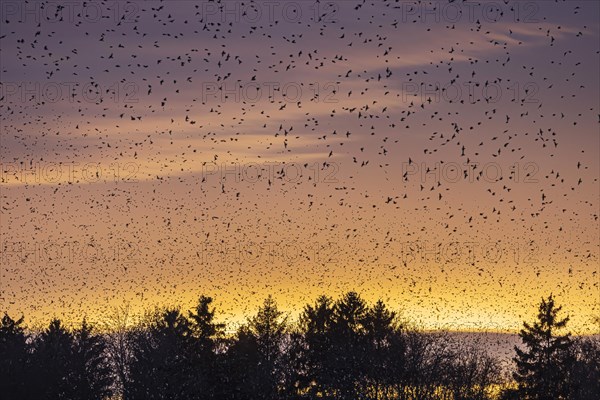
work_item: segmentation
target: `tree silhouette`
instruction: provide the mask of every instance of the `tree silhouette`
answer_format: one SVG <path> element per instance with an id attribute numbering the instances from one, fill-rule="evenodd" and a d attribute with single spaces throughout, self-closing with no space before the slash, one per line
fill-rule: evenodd
<path id="1" fill-rule="evenodd" d="M 84 319 L 80 328 L 75 331 L 73 335 L 72 350 L 72 363 L 71 361 L 72 374 L 69 381 L 73 395 L 72 400 L 101 400 L 106 398 L 112 394 L 112 371 L 107 357 L 105 340 L 102 336 L 93 334 L 93 327 Z"/>
<path id="2" fill-rule="evenodd" d="M 497 365 L 494 359 L 481 350 L 469 345 L 460 345 L 454 352 L 449 359 L 445 385 L 451 394 L 454 400 L 481 400 L 490 398 L 489 388 L 493 385 L 499 384 L 500 369 Z"/>
<path id="3" fill-rule="evenodd" d="M 578 338 L 573 344 L 567 357 L 568 363 L 571 367 L 567 375 L 569 383 L 569 393 L 572 399 L 577 400 L 596 400 L 600 398 L 600 338 L 596 337 L 590 337 L 588 338 Z"/>
<path id="4" fill-rule="evenodd" d="M 366 380 L 366 372 L 367 361 L 366 356 L 367 344 L 365 327 L 368 309 L 364 300 L 355 292 L 348 292 L 339 300 L 335 304 L 333 309 L 332 332 L 333 354 L 335 361 L 331 370 L 336 395 L 341 399 L 354 399 L 360 387 L 364 387 Z"/>
<path id="5" fill-rule="evenodd" d="M 396 315 L 381 300 L 370 306 L 355 292 L 348 292 L 336 300 L 322 295 L 302 310 L 297 325 L 290 325 L 272 297 L 267 298 L 252 317 L 230 338 L 225 337 L 225 324 L 217 322 L 212 297 L 200 296 L 193 309 L 184 313 L 177 308 L 156 310 L 135 324 L 130 324 L 127 309 L 122 309 L 107 327 L 111 332 L 99 335 L 86 320 L 75 330 L 66 329 L 58 319 L 53 319 L 41 333 L 27 332 L 22 319 L 14 320 L 5 313 L 0 323 L 0 399 L 31 400 L 61 399 L 84 400 L 106 400 L 117 398 L 124 400 L 299 400 L 303 399 L 354 400 L 488 400 L 494 398 L 491 389 L 501 382 L 502 372 L 497 361 L 480 348 L 447 332 L 424 332 L 399 323 Z M 571 339 L 569 334 L 558 334 L 567 324 L 569 318 L 559 318 L 560 309 L 551 295 L 539 305 L 537 320 L 532 325 L 525 323 L 520 333 L 524 346 L 516 349 L 514 381 L 508 381 L 499 398 L 506 400 L 589 400 L 600 398 L 600 342 L 593 337 Z"/>
<path id="6" fill-rule="evenodd" d="M 287 318 L 283 317 L 283 313 L 279 311 L 273 298 L 270 295 L 259 309 L 257 314 L 238 330 L 236 337 L 228 352 L 228 370 L 232 372 L 230 386 L 229 397 L 237 399 L 262 399 L 269 400 L 278 398 L 278 388 L 283 379 L 282 352 L 287 326 Z"/>
<path id="7" fill-rule="evenodd" d="M 327 296 L 320 296 L 314 305 L 306 305 L 300 317 L 299 326 L 302 338 L 302 356 L 299 358 L 303 373 L 299 374 L 298 386 L 312 398 L 350 399 L 356 397 L 358 393 L 365 393 L 370 390 L 369 383 L 369 362 L 374 360 L 368 358 L 368 354 L 377 344 L 382 345 L 384 341 L 378 341 L 385 335 L 383 331 L 389 317 L 383 303 L 379 304 L 380 309 L 371 314 L 364 300 L 355 292 L 348 292 L 335 302 Z"/>
<path id="8" fill-rule="evenodd" d="M 25 398 L 26 372 L 28 360 L 27 336 L 25 333 L 23 325 L 24 317 L 14 321 L 6 312 L 0 322 L 0 393 L 2 397 L 8 400 L 19 400 Z"/>
<path id="9" fill-rule="evenodd" d="M 114 385 L 116 390 L 120 395 L 123 400 L 129 400 L 128 388 L 132 386 L 130 383 L 130 366 L 132 365 L 133 353 L 133 339 L 137 336 L 134 332 L 139 331 L 142 327 L 129 327 L 130 322 L 129 305 L 116 309 L 114 313 L 105 321 L 107 333 L 106 336 L 106 352 L 115 376 L 115 380 Z"/>
<path id="10" fill-rule="evenodd" d="M 388 374 L 392 364 L 390 357 L 390 350 L 396 330 L 394 322 L 396 314 L 388 310 L 383 301 L 379 300 L 373 307 L 368 310 L 364 322 L 365 332 L 367 341 L 366 356 L 367 366 L 366 371 L 367 385 L 363 391 L 373 391 L 373 398 L 378 399 L 387 395 L 387 390 L 391 385 L 391 378 Z"/>
<path id="11" fill-rule="evenodd" d="M 193 367 L 193 377 L 190 390 L 193 398 L 198 400 L 219 398 L 223 396 L 220 379 L 220 374 L 224 373 L 219 362 L 218 351 L 224 335 L 225 329 L 225 324 L 215 322 L 215 309 L 210 307 L 213 300 L 211 297 L 201 296 L 194 311 L 189 311 L 190 329 L 193 342 L 192 345 L 193 349 L 191 356 Z"/>
<path id="12" fill-rule="evenodd" d="M 261 396 L 261 380 L 263 377 L 259 370 L 260 358 L 256 337 L 252 334 L 248 326 L 245 325 L 239 328 L 227 352 L 225 361 L 227 374 L 225 378 L 226 399 L 249 399 L 255 396 L 259 399 L 266 398 Z"/>
<path id="13" fill-rule="evenodd" d="M 298 399 L 304 399 L 310 396 L 306 389 L 309 384 L 307 377 L 306 348 L 304 338 L 301 332 L 297 330 L 291 330 L 283 342 L 281 360 L 281 380 L 279 394 L 280 398 L 293 400 Z"/>
<path id="14" fill-rule="evenodd" d="M 215 322 L 215 308 L 211 309 L 210 306 L 213 300 L 212 298 L 202 295 L 199 299 L 198 304 L 194 311 L 189 311 L 189 318 L 191 322 L 191 328 L 193 336 L 198 342 L 200 348 L 204 351 L 213 351 L 216 344 L 216 340 L 224 334 L 225 324 Z"/>
<path id="15" fill-rule="evenodd" d="M 404 366 L 402 387 L 403 395 L 405 399 L 423 398 L 432 399 L 439 398 L 436 394 L 441 385 L 447 384 L 442 380 L 448 368 L 448 361 L 450 357 L 448 345 L 449 339 L 446 333 L 424 333 L 416 331 L 410 331 L 405 334 L 406 348 L 406 352 L 403 358 L 405 362 Z"/>
<path id="16" fill-rule="evenodd" d="M 300 330 L 302 345 L 298 362 L 304 367 L 298 380 L 298 384 L 302 391 L 306 391 L 311 398 L 317 397 L 330 398 L 334 391 L 334 378 L 330 372 L 333 368 L 336 361 L 333 346 L 332 326 L 333 322 L 333 300 L 326 296 L 320 296 L 314 305 L 306 305 L 300 317 Z"/>
<path id="17" fill-rule="evenodd" d="M 565 399 L 569 398 L 568 387 L 566 380 L 569 371 L 572 366 L 567 356 L 572 344 L 569 334 L 557 335 L 557 331 L 565 328 L 569 318 L 560 319 L 558 315 L 562 308 L 555 305 L 554 297 L 550 295 L 547 299 L 542 299 L 539 306 L 537 320 L 531 326 L 524 321 L 524 328 L 520 331 L 519 335 L 526 349 L 515 347 L 516 355 L 514 359 L 517 369 L 513 376 L 519 387 L 519 393 L 522 399 L 550 400 Z"/>
<path id="18" fill-rule="evenodd" d="M 407 369 L 408 344 L 407 333 L 402 326 L 397 326 L 389 339 L 389 345 L 387 357 L 388 367 L 384 373 L 383 377 L 392 394 L 391 398 L 405 399 L 407 395 L 407 390 L 409 386 L 409 378 Z"/>
<path id="19" fill-rule="evenodd" d="M 168 309 L 153 315 L 146 329 L 138 331 L 132 343 L 133 354 L 127 391 L 130 400 L 144 400 L 191 399 L 191 389 L 193 376 L 192 371 L 193 346 L 190 323 L 177 309 Z"/>
<path id="20" fill-rule="evenodd" d="M 29 387 L 31 391 L 31 398 L 48 400 L 53 399 L 73 398 L 75 394 L 70 382 L 72 376 L 73 360 L 72 355 L 73 337 L 69 331 L 64 327 L 59 319 L 53 319 L 50 323 L 47 329 L 42 332 L 34 341 L 30 375 L 31 382 Z"/>

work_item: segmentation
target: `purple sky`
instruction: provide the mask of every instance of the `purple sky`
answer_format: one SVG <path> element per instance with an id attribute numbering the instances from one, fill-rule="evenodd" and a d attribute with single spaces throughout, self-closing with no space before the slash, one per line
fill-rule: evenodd
<path id="1" fill-rule="evenodd" d="M 131 2 L 3 1 L 0 27 L 1 221 L 0 309 L 45 322 L 51 313 L 77 319 L 83 312 L 99 320 L 114 307 L 128 303 L 137 311 L 149 304 L 190 304 L 201 292 L 215 297 L 232 323 L 255 308 L 269 292 L 290 313 L 323 292 L 335 296 L 346 290 L 358 290 L 368 299 L 382 298 L 420 324 L 431 328 L 516 330 L 542 296 L 553 292 L 571 315 L 574 331 L 587 331 L 592 318 L 600 313 L 598 204 L 599 196 L 599 3 L 592 1 L 511 1 L 481 2 L 343 1 L 310 1 L 260 2 L 135 1 Z"/>

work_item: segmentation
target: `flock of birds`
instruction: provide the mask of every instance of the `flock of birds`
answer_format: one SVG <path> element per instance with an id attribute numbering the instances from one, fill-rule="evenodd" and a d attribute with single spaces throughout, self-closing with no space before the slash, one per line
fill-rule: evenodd
<path id="1" fill-rule="evenodd" d="M 346 289 L 431 313 L 440 321 L 482 321 L 498 313 L 518 316 L 547 291 L 562 295 L 584 314 L 598 313 L 598 79 L 598 22 L 590 17 L 599 6 L 593 2 L 554 2 L 539 6 L 536 22 L 522 23 L 513 19 L 515 2 L 502 1 L 498 22 L 480 16 L 455 22 L 406 12 L 405 1 L 363 1 L 297 2 L 301 12 L 288 16 L 279 7 L 269 14 L 265 2 L 208 2 L 98 2 L 103 18 L 91 19 L 76 8 L 73 17 L 40 1 L 39 16 L 54 13 L 52 22 L 30 15 L 3 16 L 0 41 L 3 90 L 0 96 L 2 181 L 0 307 L 45 319 L 49 312 L 99 315 L 128 300 L 137 305 L 189 303 L 201 292 L 214 295 L 230 316 L 251 312 L 268 292 L 292 310 L 323 292 L 334 296 Z M 403 261 L 406 242 L 442 247 L 454 242 L 500 243 L 505 253 L 498 264 L 477 256 L 470 262 L 431 259 Z M 77 172 L 59 182 L 24 180 L 11 167 L 26 171 L 54 162 Z M 102 253 L 65 255 L 73 242 Z M 61 247 L 61 256 L 33 259 L 51 244 Z M 89 162 L 99 165 L 92 183 L 82 171 Z M 445 1 L 418 1 L 413 7 L 444 7 Z M 259 170 L 256 180 L 243 175 L 245 168 Z M 524 261 L 530 248 L 535 247 L 536 261 Z M 16 257 L 9 242 L 27 249 Z M 258 8 L 264 17 L 250 18 Z"/>

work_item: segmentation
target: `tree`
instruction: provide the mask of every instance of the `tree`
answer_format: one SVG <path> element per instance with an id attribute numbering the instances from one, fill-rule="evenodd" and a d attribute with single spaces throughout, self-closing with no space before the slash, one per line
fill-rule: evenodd
<path id="1" fill-rule="evenodd" d="M 366 324 L 368 308 L 364 300 L 355 292 L 348 292 L 335 303 L 333 311 L 332 332 L 332 338 L 334 362 L 330 371 L 334 379 L 335 391 L 340 399 L 354 399 L 358 396 L 357 389 L 365 387 L 366 379 L 366 352 L 367 346 L 365 324 Z"/>
<path id="2" fill-rule="evenodd" d="M 447 365 L 446 386 L 451 393 L 454 400 L 483 400 L 493 398 L 489 390 L 494 384 L 499 384 L 500 368 L 497 361 L 481 350 L 472 345 L 459 343 L 458 348 L 451 352 Z"/>
<path id="3" fill-rule="evenodd" d="M 579 338 L 575 340 L 568 358 L 569 365 L 572 365 L 568 375 L 569 383 L 569 391 L 570 395 L 573 400 L 594 400 L 600 398 L 600 339 L 592 337 L 587 338 Z"/>
<path id="4" fill-rule="evenodd" d="M 402 333 L 403 338 L 397 341 L 401 351 L 404 346 L 404 355 L 399 356 L 403 365 L 396 364 L 397 378 L 399 382 L 397 386 L 401 399 L 432 399 L 439 398 L 436 394 L 445 383 L 444 376 L 448 368 L 448 361 L 450 357 L 448 345 L 450 339 L 447 332 L 429 333 L 412 330 Z"/>
<path id="5" fill-rule="evenodd" d="M 367 368 L 366 373 L 368 381 L 367 387 L 363 390 L 372 390 L 374 399 L 378 399 L 387 394 L 387 388 L 391 387 L 388 372 L 391 366 L 391 359 L 390 348 L 395 330 L 394 321 L 396 317 L 395 313 L 388 310 L 383 301 L 379 300 L 373 307 L 368 310 L 364 321 L 367 343 L 366 353 L 367 361 Z"/>
<path id="6" fill-rule="evenodd" d="M 287 318 L 279 311 L 273 298 L 270 295 L 259 309 L 257 314 L 238 330 L 235 340 L 228 352 L 228 363 L 232 372 L 230 389 L 230 398 L 271 400 L 278 397 L 279 384 L 283 381 L 282 349 L 287 327 Z"/>
<path id="7" fill-rule="evenodd" d="M 395 313 L 389 311 L 381 300 L 370 309 L 356 292 L 347 292 L 335 303 L 328 296 L 320 296 L 314 305 L 306 305 L 300 317 L 300 335 L 303 339 L 298 363 L 301 369 L 297 385 L 312 398 L 347 399 L 370 395 L 375 398 L 380 398 L 392 389 L 388 383 L 392 380 L 390 372 L 392 355 L 390 351 L 396 329 L 394 325 Z"/>
<path id="8" fill-rule="evenodd" d="M 287 328 L 287 317 L 283 317 L 283 312 L 279 311 L 275 300 L 269 295 L 256 315 L 250 320 L 249 327 L 251 333 L 256 338 L 259 352 L 261 356 L 268 366 L 275 366 L 280 354 L 280 345 Z"/>
<path id="9" fill-rule="evenodd" d="M 129 400 L 129 395 L 127 390 L 130 386 L 130 377 L 129 368 L 132 363 L 133 349 L 132 343 L 135 336 L 135 328 L 129 327 L 130 323 L 129 306 L 127 305 L 116 309 L 106 322 L 106 329 L 108 332 L 106 336 L 107 354 L 113 371 L 115 375 L 115 388 L 117 392 L 123 400 Z"/>
<path id="10" fill-rule="evenodd" d="M 335 359 L 333 348 L 332 326 L 333 322 L 333 300 L 326 296 L 320 296 L 314 305 L 306 305 L 300 317 L 300 332 L 303 339 L 303 353 L 300 358 L 299 362 L 304 368 L 304 372 L 299 378 L 299 386 L 313 398 L 318 397 L 327 398 L 333 395 L 334 385 L 333 377 L 331 373 Z"/>
<path id="11" fill-rule="evenodd" d="M 73 336 L 72 355 L 72 374 L 70 378 L 70 385 L 74 393 L 73 400 L 100 400 L 104 399 L 112 394 L 113 381 L 111 368 L 107 357 L 105 340 L 102 336 L 93 334 L 93 327 L 84 319 L 80 328 L 75 331 Z"/>
<path id="12" fill-rule="evenodd" d="M 132 341 L 133 353 L 132 361 L 129 370 L 129 381 L 126 390 L 130 400 L 163 400 L 172 399 L 185 400 L 193 398 L 191 389 L 193 378 L 192 359 L 194 352 L 192 344 L 190 322 L 176 309 L 168 309 L 153 315 L 146 329 L 139 330 Z"/>
<path id="13" fill-rule="evenodd" d="M 28 359 L 27 336 L 25 333 L 23 325 L 24 317 L 14 321 L 6 312 L 0 322 L 0 394 L 2 398 L 9 400 L 19 400 L 25 398 L 25 387 L 27 370 L 26 367 Z"/>
<path id="14" fill-rule="evenodd" d="M 202 294 L 199 299 L 198 303 L 194 311 L 189 311 L 189 317 L 191 324 L 191 328 L 194 338 L 198 341 L 201 348 L 205 351 L 213 351 L 216 344 L 216 340 L 224 335 L 225 324 L 215 322 L 215 309 L 210 309 L 210 306 L 213 301 L 212 297 L 207 297 Z"/>
<path id="15" fill-rule="evenodd" d="M 566 378 L 571 367 L 566 356 L 570 350 L 572 345 L 570 334 L 558 335 L 557 331 L 564 329 L 569 319 L 568 317 L 561 319 L 557 316 L 562 308 L 555 305 L 554 297 L 550 295 L 547 299 L 542 299 L 538 312 L 537 321 L 530 325 L 524 321 L 524 327 L 519 334 L 525 348 L 521 349 L 515 346 L 516 355 L 514 359 L 517 369 L 513 376 L 518 385 L 519 393 L 522 399 L 550 400 L 565 399 L 569 398 L 568 389 Z"/>
<path id="16" fill-rule="evenodd" d="M 305 399 L 311 394 L 306 391 L 310 386 L 310 382 L 307 377 L 308 376 L 306 343 L 303 334 L 297 330 L 291 330 L 284 341 L 282 349 L 281 371 L 282 379 L 279 392 L 281 398 L 288 400 L 299 399 Z"/>
<path id="17" fill-rule="evenodd" d="M 73 369 L 72 358 L 73 337 L 71 333 L 63 327 L 61 321 L 57 319 L 53 319 L 50 323 L 47 329 L 42 332 L 36 339 L 34 345 L 31 363 L 31 381 L 27 383 L 31 391 L 31 398 L 42 400 L 61 399 L 69 399 L 74 397 L 74 391 L 70 384 Z"/>
<path id="18" fill-rule="evenodd" d="M 232 338 L 225 338 L 225 325 L 215 321 L 216 312 L 210 297 L 201 296 L 193 310 L 182 313 L 178 308 L 157 310 L 134 324 L 130 324 L 127 309 L 122 309 L 107 327 L 109 334 L 98 334 L 84 318 L 80 327 L 74 330 L 67 329 L 56 318 L 39 334 L 25 330 L 22 318 L 13 321 L 6 313 L 0 321 L 0 398 L 10 400 L 104 400 L 114 395 L 123 400 L 279 400 L 355 400 L 412 400 L 416 399 L 447 400 L 489 400 L 502 375 L 496 361 L 481 350 L 457 339 L 447 332 L 423 332 L 398 322 L 397 316 L 381 300 L 370 306 L 356 292 L 348 292 L 335 301 L 325 295 L 305 307 L 296 326 L 291 326 L 270 295 Z M 569 334 L 560 334 L 567 324 L 569 318 L 559 318 L 560 309 L 551 295 L 540 304 L 537 319 L 532 325 L 525 323 L 520 335 L 524 346 L 516 348 L 514 381 L 507 381 L 499 398 L 507 400 L 588 400 L 600 398 L 600 341 L 593 337 L 571 339 Z"/>
<path id="19" fill-rule="evenodd" d="M 221 342 L 225 332 L 225 324 L 215 322 L 215 309 L 210 307 L 213 300 L 211 297 L 201 296 L 194 311 L 189 311 L 190 328 L 192 339 L 193 352 L 192 357 L 194 376 L 191 388 L 194 399 L 210 399 L 222 397 L 221 382 L 220 383 L 221 371 L 219 361 L 218 348 Z"/>
<path id="20" fill-rule="evenodd" d="M 235 338 L 231 342 L 226 354 L 225 367 L 227 374 L 225 378 L 225 383 L 226 393 L 225 398 L 229 399 L 242 400 L 254 398 L 259 399 L 266 398 L 260 390 L 262 375 L 259 371 L 260 357 L 257 340 L 247 325 L 243 325 L 237 330 Z"/>

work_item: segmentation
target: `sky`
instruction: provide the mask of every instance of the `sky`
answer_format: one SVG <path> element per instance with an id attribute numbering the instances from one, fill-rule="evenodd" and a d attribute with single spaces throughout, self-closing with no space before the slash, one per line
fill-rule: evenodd
<path id="1" fill-rule="evenodd" d="M 553 293 L 571 318 L 570 329 L 577 333 L 594 333 L 593 318 L 600 315 L 599 234 L 599 7 L 596 1 L 304 1 L 99 1 L 2 1 L 0 32 L 0 198 L 0 310 L 25 317 L 33 325 L 57 316 L 69 321 L 105 321 L 117 308 L 128 305 L 135 315 L 152 306 L 192 306 L 201 294 L 213 296 L 222 318 L 232 326 L 254 312 L 269 293 L 292 317 L 323 293 L 335 298 L 352 289 L 370 301 L 381 299 L 408 320 L 427 329 L 515 331 L 534 317 L 540 298 Z"/>

